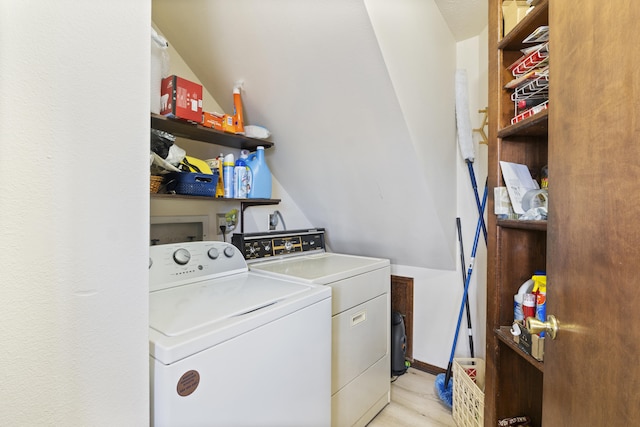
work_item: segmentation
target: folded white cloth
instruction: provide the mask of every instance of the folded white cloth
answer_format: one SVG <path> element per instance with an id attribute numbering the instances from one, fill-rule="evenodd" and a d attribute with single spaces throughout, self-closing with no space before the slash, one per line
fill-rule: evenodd
<path id="1" fill-rule="evenodd" d="M 266 139 L 271 135 L 268 129 L 261 126 L 251 125 L 245 125 L 244 128 L 245 136 L 253 138 L 262 139 Z"/>

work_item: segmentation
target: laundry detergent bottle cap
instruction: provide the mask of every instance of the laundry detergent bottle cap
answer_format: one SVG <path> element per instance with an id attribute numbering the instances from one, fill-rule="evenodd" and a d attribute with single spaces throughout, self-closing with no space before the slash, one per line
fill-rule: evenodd
<path id="1" fill-rule="evenodd" d="M 251 177 L 248 198 L 261 198 L 270 199 L 272 192 L 272 178 L 270 170 L 265 160 L 264 147 L 262 146 L 258 146 L 256 152 L 250 154 L 247 159 L 247 165 L 249 168 Z"/>

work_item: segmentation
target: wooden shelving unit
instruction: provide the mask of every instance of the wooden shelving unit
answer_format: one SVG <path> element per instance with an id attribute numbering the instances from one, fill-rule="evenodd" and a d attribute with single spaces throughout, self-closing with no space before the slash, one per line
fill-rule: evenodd
<path id="1" fill-rule="evenodd" d="M 490 213 L 488 222 L 487 332 L 487 354 L 485 390 L 485 426 L 495 427 L 499 419 L 523 415 L 530 416 L 533 426 L 540 426 L 542 415 L 542 388 L 545 364 L 525 353 L 514 341 L 510 331 L 513 320 L 513 297 L 522 283 L 529 279 L 535 270 L 546 270 L 547 221 L 500 220 Z M 534 177 L 548 161 L 549 109 L 542 111 L 513 125 L 510 120 L 515 114 L 511 91 L 503 88 L 513 77 L 507 67 L 523 55 L 520 49 L 527 46 L 521 42 L 537 28 L 548 23 L 548 0 L 543 0 L 506 36 L 502 38 L 502 0 L 490 0 L 489 17 L 489 97 L 490 101 L 489 146 L 489 189 L 504 185 L 499 162 L 504 161 L 526 164 Z M 493 191 L 490 191 L 488 212 L 493 213 Z"/>
<path id="2" fill-rule="evenodd" d="M 493 212 L 493 187 L 503 185 L 499 161 L 503 160 L 527 165 L 533 173 L 548 164 L 549 190 L 548 222 L 539 224 L 497 220 L 495 215 L 488 214 L 487 335 L 485 385 L 485 427 L 495 427 L 499 419 L 529 415 L 532 427 L 579 426 L 623 426 L 639 424 L 640 407 L 637 403 L 640 367 L 629 361 L 640 352 L 640 327 L 637 320 L 638 209 L 640 198 L 636 190 L 640 175 L 637 160 L 640 156 L 638 117 L 640 112 L 637 45 L 639 40 L 634 29 L 640 20 L 640 8 L 633 2 L 535 0 L 536 6 L 509 34 L 502 36 L 502 0 L 489 0 L 489 133 L 489 213 Z M 521 57 L 522 41 L 540 25 L 549 25 L 548 58 L 548 109 L 511 126 L 515 103 L 503 86 L 514 79 L 507 67 Z M 533 360 L 515 345 L 509 332 L 513 317 L 513 296 L 521 284 L 538 268 L 547 272 L 547 316 L 554 316 L 558 329 L 554 339 L 547 333 L 544 346 L 544 363 Z"/>

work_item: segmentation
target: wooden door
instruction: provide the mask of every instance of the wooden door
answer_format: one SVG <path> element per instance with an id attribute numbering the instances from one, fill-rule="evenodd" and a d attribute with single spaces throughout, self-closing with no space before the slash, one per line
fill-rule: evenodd
<path id="1" fill-rule="evenodd" d="M 547 312 L 556 316 L 561 324 L 556 340 L 546 340 L 545 349 L 542 422 L 544 426 L 640 426 L 640 115 L 640 3 L 631 0 L 603 1 L 588 0 L 580 2 L 550 1 L 551 54 L 549 139 L 550 201 L 547 274 L 549 282 Z"/>

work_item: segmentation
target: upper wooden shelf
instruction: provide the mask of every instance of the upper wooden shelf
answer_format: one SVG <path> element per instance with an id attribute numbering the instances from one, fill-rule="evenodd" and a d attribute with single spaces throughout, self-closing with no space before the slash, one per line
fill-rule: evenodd
<path id="1" fill-rule="evenodd" d="M 501 129 L 497 132 L 498 138 L 503 138 L 511 136 L 546 136 L 548 133 L 548 120 L 549 108 L 534 115 L 514 124 Z"/>
<path id="2" fill-rule="evenodd" d="M 232 134 L 216 130 L 177 119 L 172 119 L 151 113 L 151 128 L 164 131 L 172 134 L 177 137 L 185 138 L 238 149 L 247 149 L 253 152 L 259 145 L 268 148 L 273 147 L 274 143 L 270 141 L 266 140 L 251 138 L 242 135 Z"/>
<path id="3" fill-rule="evenodd" d="M 506 34 L 498 44 L 498 49 L 507 50 L 519 50 L 525 47 L 532 46 L 531 43 L 523 44 L 522 40 L 532 33 L 535 29 L 541 26 L 548 25 L 548 0 L 541 0 L 534 8 L 531 12 L 526 15 L 510 32 Z"/>

